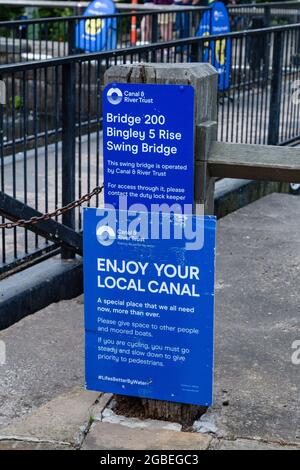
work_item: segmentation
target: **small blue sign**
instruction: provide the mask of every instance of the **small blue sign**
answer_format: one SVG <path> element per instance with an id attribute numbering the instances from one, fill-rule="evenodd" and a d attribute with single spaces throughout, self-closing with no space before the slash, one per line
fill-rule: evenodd
<path id="1" fill-rule="evenodd" d="M 224 91 L 228 89 L 230 85 L 231 53 L 231 41 L 228 39 L 222 39 L 215 41 L 206 41 L 203 56 L 203 62 L 210 62 L 217 70 L 219 74 L 219 90 Z M 224 35 L 230 32 L 230 20 L 226 6 L 222 2 L 218 1 L 213 3 L 210 9 L 204 12 L 201 19 L 196 36 Z"/>
<path id="2" fill-rule="evenodd" d="M 153 228 L 157 222 L 157 213 L 138 214 L 111 210 L 86 208 L 84 212 L 84 262 L 86 382 L 86 389 L 161 400 L 208 406 L 212 404 L 213 372 L 214 301 L 215 239 L 216 217 L 203 217 L 160 214 L 159 232 L 166 223 L 170 223 L 171 235 L 165 239 L 162 235 L 147 238 L 142 234 L 146 231 L 153 234 Z M 140 226 L 139 233 L 134 227 Z M 177 236 L 181 229 L 182 237 Z"/>
<path id="3" fill-rule="evenodd" d="M 144 204 L 147 209 L 153 209 L 152 205 L 166 203 L 170 205 L 177 204 L 181 210 L 185 206 L 185 212 L 192 212 L 194 193 L 194 91 L 193 86 L 173 85 L 127 84 L 116 83 L 106 86 L 103 95 L 103 139 L 105 203 L 120 209 L 119 196 L 127 197 L 128 208 L 135 203 Z"/>
<path id="4" fill-rule="evenodd" d="M 98 17 L 104 15 L 111 15 L 115 14 L 116 10 L 114 2 L 111 0 L 95 0 L 88 6 L 83 15 L 88 18 L 79 22 L 76 28 L 76 48 L 88 52 L 94 52 L 115 49 L 117 45 L 117 18 L 92 18 L 93 16 Z"/>

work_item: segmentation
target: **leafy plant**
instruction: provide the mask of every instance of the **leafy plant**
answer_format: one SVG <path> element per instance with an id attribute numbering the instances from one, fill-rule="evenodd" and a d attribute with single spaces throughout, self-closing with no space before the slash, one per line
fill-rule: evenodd
<path id="1" fill-rule="evenodd" d="M 1 5 L 0 12 L 0 21 L 3 21 L 14 20 L 21 16 L 23 14 L 24 10 L 23 8 L 12 8 L 5 6 Z"/>
<path id="2" fill-rule="evenodd" d="M 21 96 L 17 95 L 14 95 L 16 96 L 10 98 L 9 101 L 9 106 L 11 110 L 14 106 L 14 110 L 18 111 L 18 110 L 22 109 L 23 105 L 23 100 Z"/>

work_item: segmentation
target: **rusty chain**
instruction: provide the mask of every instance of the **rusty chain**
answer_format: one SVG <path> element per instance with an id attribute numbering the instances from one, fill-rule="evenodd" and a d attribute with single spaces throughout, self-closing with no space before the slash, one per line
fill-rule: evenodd
<path id="1" fill-rule="evenodd" d="M 21 219 L 14 222 L 0 223 L 0 229 L 11 229 L 17 227 L 26 227 L 29 225 L 33 225 L 43 221 L 46 221 L 52 218 L 57 217 L 69 211 L 81 206 L 83 204 L 90 201 L 93 197 L 98 195 L 103 191 L 104 185 L 98 186 L 94 188 L 91 192 L 84 195 L 77 200 L 72 202 L 65 206 L 57 209 L 52 212 L 46 213 L 40 216 L 35 216 L 29 219 L 30 220 L 25 220 Z"/>

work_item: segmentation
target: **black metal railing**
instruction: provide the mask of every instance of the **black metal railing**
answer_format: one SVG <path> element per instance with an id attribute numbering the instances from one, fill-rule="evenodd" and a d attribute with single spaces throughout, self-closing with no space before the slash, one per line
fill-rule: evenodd
<path id="1" fill-rule="evenodd" d="M 176 63 L 208 60 L 221 71 L 228 71 L 228 82 L 224 83 L 220 72 L 219 110 L 218 139 L 226 142 L 282 145 L 300 140 L 300 110 L 297 90 L 300 77 L 300 57 L 299 52 L 300 24 L 257 30 L 231 33 L 223 36 L 197 37 L 91 54 L 76 54 L 65 57 L 0 66 L 0 78 L 6 85 L 6 104 L 0 107 L 0 190 L 42 212 L 53 210 L 66 202 L 62 182 L 68 180 L 65 172 L 71 159 L 75 175 L 70 175 L 68 188 L 73 196 L 78 198 L 100 184 L 103 178 L 101 145 L 102 137 L 102 89 L 104 82 L 104 74 L 108 67 L 118 64 L 144 62 Z M 51 253 L 56 247 L 23 228 L 16 228 L 12 231 L 2 230 L 0 237 L 0 274 L 4 274 L 20 265 Z M 76 213 L 76 230 L 81 230 L 81 213 L 78 209 Z M 100 199 L 96 197 L 92 204 L 98 204 Z M 217 63 L 217 56 L 222 64 Z"/>
<path id="2" fill-rule="evenodd" d="M 76 40 L 76 32 L 79 24 L 83 24 L 89 31 L 103 28 L 103 32 L 98 39 L 98 49 L 105 50 L 120 49 L 137 45 L 175 40 L 196 36 L 198 31 L 201 18 L 205 11 L 209 11 L 211 7 L 190 7 L 178 6 L 166 11 L 162 10 L 132 11 L 97 17 L 83 18 L 82 16 L 62 17 L 0 22 L 0 63 L 12 63 L 31 60 L 43 60 L 54 57 L 62 57 L 75 52 L 91 51 L 94 41 L 87 39 L 79 44 Z M 228 9 L 232 31 L 238 31 L 248 29 L 256 29 L 285 23 L 292 24 L 300 21 L 300 4 L 296 3 L 276 4 L 250 4 L 231 6 Z M 133 27 L 133 18 L 135 19 L 136 31 Z M 164 25 L 169 25 L 168 29 Z"/>
<path id="3" fill-rule="evenodd" d="M 77 16 L 15 21 L 0 22 L 0 63 L 12 63 L 31 60 L 42 60 L 53 57 L 62 57 L 75 52 L 92 52 L 96 41 L 89 34 L 85 34 L 83 39 L 79 41 L 79 26 L 82 25 L 83 30 L 88 33 L 102 30 L 97 39 L 97 50 L 109 50 L 120 49 L 137 45 L 161 42 L 189 37 L 196 36 L 202 14 L 209 9 L 201 7 L 193 8 L 186 8 L 182 7 L 163 11 L 128 12 L 119 14 L 88 17 Z M 134 18 L 136 29 L 131 26 Z"/>
<path id="4" fill-rule="evenodd" d="M 299 22 L 300 8 L 300 4 L 297 2 L 271 2 L 269 3 L 256 3 L 232 5 L 228 6 L 228 10 L 230 15 L 232 28 L 235 30 L 244 30 L 256 24 L 260 27 L 264 27 L 277 26 L 287 24 L 294 24 Z"/>

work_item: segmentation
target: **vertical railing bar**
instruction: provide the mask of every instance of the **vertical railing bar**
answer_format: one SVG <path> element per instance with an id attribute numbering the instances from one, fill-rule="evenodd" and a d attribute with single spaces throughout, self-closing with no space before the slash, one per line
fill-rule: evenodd
<path id="1" fill-rule="evenodd" d="M 75 94 L 76 90 L 75 79 L 75 66 L 74 62 L 63 64 L 62 69 L 62 204 L 64 206 L 75 200 L 75 179 L 76 125 L 75 117 L 76 111 L 76 98 Z M 75 230 L 75 210 L 70 210 L 63 214 L 62 219 L 63 224 Z M 62 259 L 71 259 L 75 257 L 74 251 L 64 248 L 62 250 Z"/>
<path id="2" fill-rule="evenodd" d="M 87 188 L 88 186 L 88 192 L 90 192 L 91 188 L 91 144 L 90 131 L 90 127 L 91 99 L 91 61 L 88 61 L 87 73 L 88 77 L 87 78 L 88 82 L 87 87 L 87 91 L 88 95 L 87 100 L 87 106 L 88 120 L 87 118 L 88 126 L 87 146 L 88 158 L 87 157 L 88 164 L 88 171 L 87 175 L 88 183 Z M 90 203 L 87 204 L 90 205 Z"/>
<path id="3" fill-rule="evenodd" d="M 273 53 L 272 68 L 271 89 L 270 104 L 269 117 L 268 140 L 268 145 L 277 145 L 279 141 L 279 129 L 280 109 L 281 105 L 282 85 L 282 62 L 283 58 L 282 56 L 283 36 L 281 31 L 274 32 L 274 44 Z"/>
<path id="4" fill-rule="evenodd" d="M 0 104 L 0 150 L 1 172 L 1 191 L 4 192 L 5 190 L 5 173 L 4 160 L 4 156 L 3 147 L 4 139 L 3 118 L 4 120 L 3 111 L 3 105 Z M 5 264 L 6 262 L 6 233 L 5 229 L 2 229 L 1 233 L 2 243 L 2 263 Z M 5 218 L 1 216 L 1 222 L 3 223 L 5 222 Z M 4 77 L 0 76 L 0 80 L 4 79 L 2 78 Z M 6 102 L 7 100 L 7 95 L 6 97 Z"/>
<path id="5" fill-rule="evenodd" d="M 46 66 L 44 69 L 44 103 L 45 125 L 45 139 L 44 164 L 45 178 L 44 176 L 45 182 L 45 212 L 48 212 L 49 208 L 48 190 L 49 186 L 49 174 L 48 156 L 49 158 L 48 151 L 48 118 L 49 120 L 48 111 L 48 69 Z"/>
<path id="6" fill-rule="evenodd" d="M 28 201 L 27 198 L 27 131 L 27 117 L 28 119 L 27 112 L 27 85 L 26 74 L 24 70 L 22 74 L 23 102 L 23 137 L 24 135 L 23 142 L 23 170 L 24 174 L 23 176 L 24 180 L 23 184 L 24 184 L 24 202 L 26 205 Z M 28 254 L 28 229 L 24 228 L 24 237 L 25 253 Z"/>
<path id="7" fill-rule="evenodd" d="M 37 69 L 34 69 L 33 74 L 33 104 L 34 112 L 33 110 L 34 130 L 35 141 L 34 144 L 34 169 L 35 173 L 34 177 L 35 181 L 35 209 L 38 210 L 39 206 L 38 196 L 39 184 L 39 177 L 38 170 L 39 172 L 38 155 L 38 114 L 37 91 L 37 82 L 38 78 Z M 39 239 L 37 234 L 35 237 L 35 243 L 37 249 L 38 247 L 38 243 Z"/>
<path id="8" fill-rule="evenodd" d="M 82 62 L 78 62 L 78 85 L 79 83 L 78 90 L 78 197 L 82 197 L 82 137 L 81 120 L 82 122 L 81 116 L 82 94 Z M 82 225 L 81 211 L 79 208 L 79 224 L 80 230 Z"/>
<path id="9" fill-rule="evenodd" d="M 13 183 L 12 194 L 15 199 L 17 195 L 16 192 L 16 156 L 15 133 L 15 127 L 13 124 L 12 129 L 12 185 Z M 16 101 L 15 78 L 15 73 L 13 73 L 12 76 L 12 84 L 11 105 L 11 109 L 12 121 L 14 124 L 15 120 L 15 107 Z M 17 256 L 17 229 L 16 226 L 13 230 L 14 234 L 14 257 L 16 260 Z"/>
<path id="10" fill-rule="evenodd" d="M 55 105 L 55 160 L 55 177 L 54 175 L 55 181 L 55 209 L 57 208 L 59 203 L 58 188 L 58 171 L 59 166 L 58 155 L 58 143 L 59 135 L 58 131 L 59 127 L 60 107 L 59 82 L 59 67 L 55 67 L 54 75 L 55 87 L 54 85 Z M 57 221 L 57 216 L 56 219 Z"/>
<path id="11" fill-rule="evenodd" d="M 96 186 L 99 186 L 100 176 L 100 145 L 101 113 L 101 67 L 100 60 L 97 61 L 96 84 L 97 106 L 96 110 L 97 116 L 97 120 L 96 141 Z M 98 207 L 99 201 L 99 195 L 97 195 L 96 203 Z"/>

